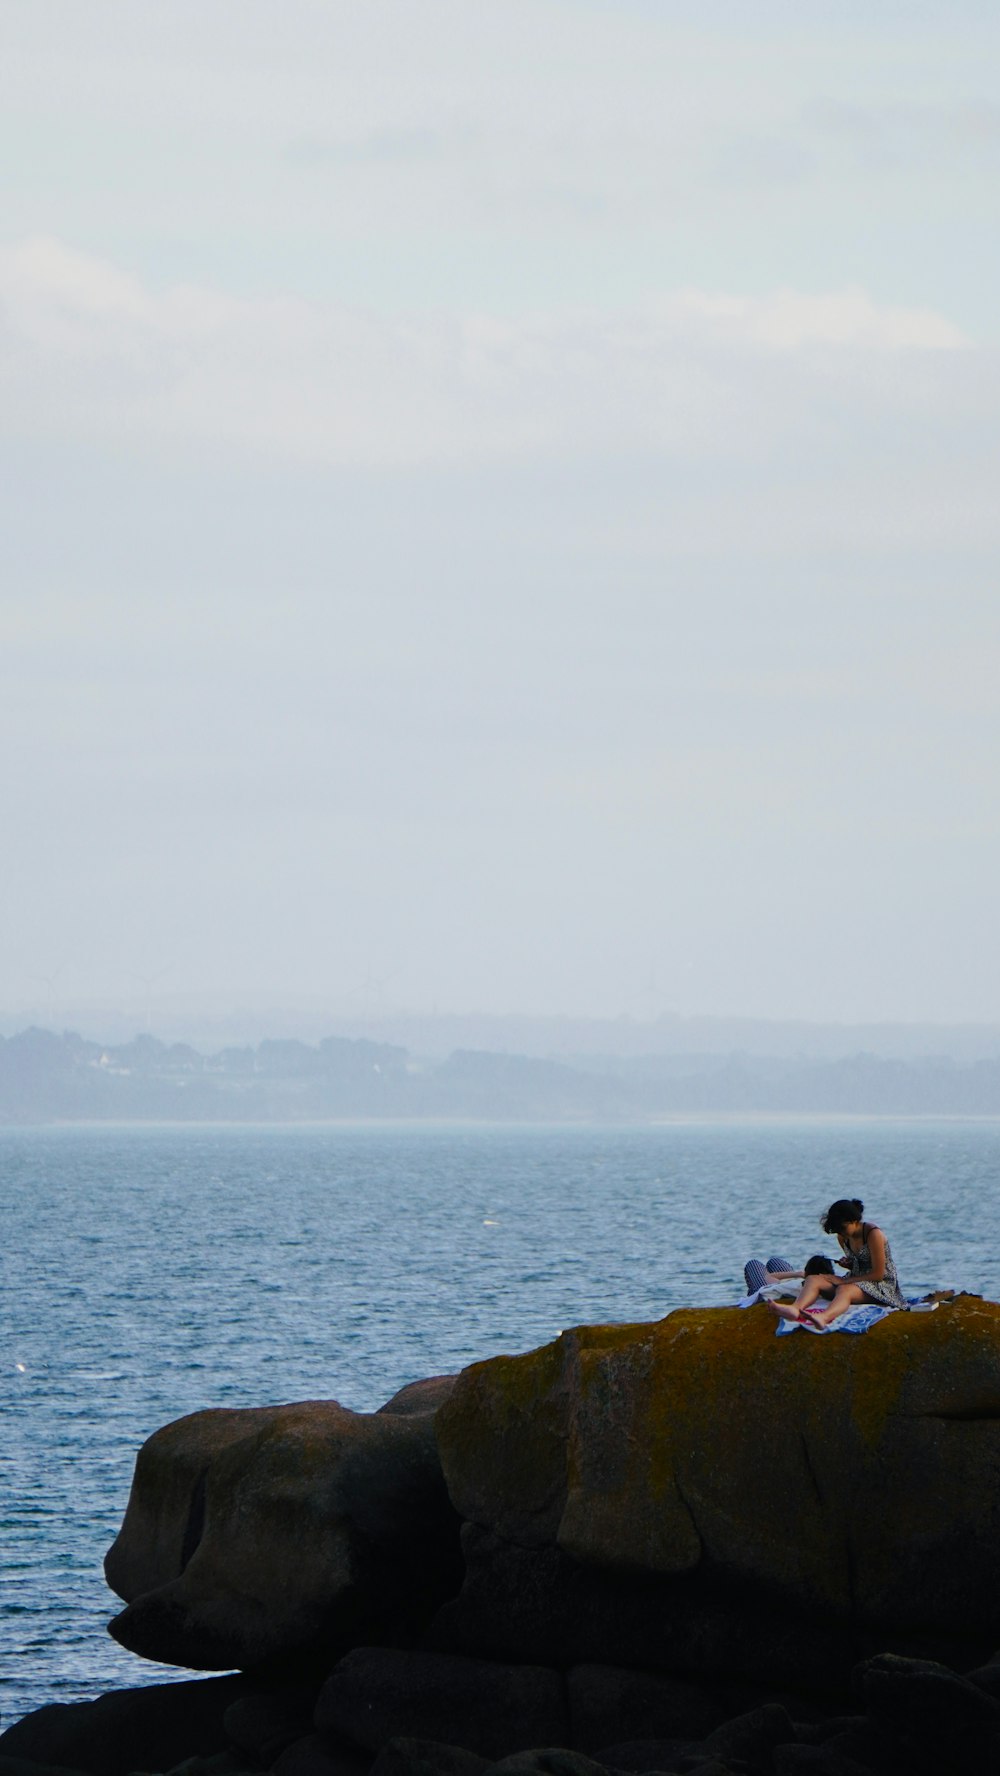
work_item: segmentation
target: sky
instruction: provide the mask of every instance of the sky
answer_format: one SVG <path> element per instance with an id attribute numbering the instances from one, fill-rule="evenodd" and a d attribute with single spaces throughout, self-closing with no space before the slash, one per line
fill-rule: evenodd
<path id="1" fill-rule="evenodd" d="M 155 1031 L 157 1000 L 310 1002 L 430 1011 L 650 1017 L 663 1013 L 842 1020 L 1000 1020 L 1000 598 L 997 587 L 1000 112 L 997 9 L 984 3 L 679 0 L 505 0 L 489 9 L 446 0 L 8 0 L 0 21 L 0 669 L 0 1013 L 64 1023 L 93 1001 L 141 1006 Z"/>

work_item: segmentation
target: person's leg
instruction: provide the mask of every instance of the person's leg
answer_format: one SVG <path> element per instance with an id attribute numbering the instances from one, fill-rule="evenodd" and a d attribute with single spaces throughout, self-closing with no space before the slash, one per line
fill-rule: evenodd
<path id="1" fill-rule="evenodd" d="M 783 1318 L 797 1320 L 801 1318 L 803 1311 L 810 1309 L 820 1295 L 827 1295 L 829 1288 L 829 1279 L 822 1276 L 812 1276 L 805 1279 L 794 1304 L 788 1305 L 771 1302 L 767 1304 L 770 1310 Z"/>
<path id="2" fill-rule="evenodd" d="M 746 1263 L 744 1271 L 747 1295 L 754 1294 L 766 1285 L 768 1279 L 765 1266 L 758 1260 L 754 1258 Z"/>
<path id="3" fill-rule="evenodd" d="M 831 1303 L 826 1307 L 813 1313 L 812 1317 L 815 1323 L 827 1326 L 842 1315 L 851 1306 L 865 1301 L 864 1292 L 854 1283 L 845 1281 L 837 1282 Z"/>
<path id="4" fill-rule="evenodd" d="M 787 1273 L 794 1268 L 791 1262 L 782 1256 L 772 1255 L 766 1262 L 765 1269 L 767 1273 Z"/>

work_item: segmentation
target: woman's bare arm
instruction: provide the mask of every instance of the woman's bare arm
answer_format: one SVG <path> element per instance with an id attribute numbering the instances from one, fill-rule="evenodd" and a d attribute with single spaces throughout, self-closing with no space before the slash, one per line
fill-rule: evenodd
<path id="1" fill-rule="evenodd" d="M 868 1247 L 872 1262 L 871 1270 L 864 1273 L 864 1280 L 875 1282 L 882 1280 L 886 1273 L 886 1244 L 884 1235 L 878 1227 L 870 1226 L 868 1232 Z"/>

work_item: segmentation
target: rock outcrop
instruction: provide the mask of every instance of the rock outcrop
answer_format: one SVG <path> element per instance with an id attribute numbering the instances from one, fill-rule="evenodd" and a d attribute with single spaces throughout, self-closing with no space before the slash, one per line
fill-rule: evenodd
<path id="1" fill-rule="evenodd" d="M 1000 1639 L 1000 1306 L 967 1297 L 927 1315 L 893 1315 L 865 1337 L 778 1337 L 765 1309 L 680 1310 L 656 1324 L 580 1328 L 533 1352 L 476 1363 L 459 1376 L 412 1384 L 375 1414 L 355 1414 L 331 1402 L 196 1414 L 158 1432 L 141 1450 L 122 1532 L 106 1558 L 107 1579 L 130 1606 L 111 1625 L 116 1639 L 147 1656 L 198 1668 L 251 1668 L 313 1652 L 326 1661 L 358 1644 L 422 1642 L 443 1652 L 558 1667 L 623 1663 L 676 1676 L 811 1679 L 883 1649 L 982 1663 Z"/>
<path id="2" fill-rule="evenodd" d="M 356 1414 L 332 1402 L 196 1413 L 159 1430 L 140 1450 L 125 1520 L 104 1564 L 109 1584 L 129 1605 L 109 1626 L 117 1641 L 146 1657 L 199 1669 L 252 1668 L 290 1659 L 326 1662 L 359 1642 L 406 1641 L 460 1581 L 457 1523 L 445 1491 L 436 1447 L 433 1413 L 450 1386 L 447 1378 L 407 1389 L 378 1413 Z"/>
<path id="3" fill-rule="evenodd" d="M 126 1776 L 133 1770 L 170 1768 L 186 1758 L 218 1756 L 231 1744 L 224 1725 L 226 1710 L 249 1693 L 249 1682 L 241 1676 L 208 1679 L 116 1690 L 87 1703 L 51 1704 L 32 1713 L 0 1735 L 0 1776 L 7 1776 L 4 1766 L 8 1760 L 84 1772 L 88 1776 Z"/>
<path id="4" fill-rule="evenodd" d="M 254 1686 L 251 1680 L 226 1678 L 113 1693 L 90 1703 L 45 1708 L 0 1735 L 0 1776 L 129 1776 L 135 1771 L 170 1772 L 172 1776 L 249 1776 L 266 1769 L 274 1776 L 617 1776 L 658 1772 L 689 1776 L 926 1776 L 968 1768 L 994 1771 L 1000 1758 L 1000 1706 L 988 1687 L 937 1664 L 882 1655 L 859 1666 L 825 1711 L 768 1700 L 691 1725 L 689 1695 L 675 1708 L 667 1685 L 657 1699 L 648 1687 L 638 1715 L 625 1717 L 631 1726 L 645 1720 L 645 1735 L 586 1747 L 557 1673 L 530 1668 L 474 1667 L 473 1661 L 360 1649 L 339 1664 L 318 1699 L 303 1688 Z M 606 1669 L 600 1686 L 605 1700 L 616 1697 L 608 1724 L 617 1719 L 632 1676 Z M 555 1726 L 565 1738 L 560 1746 L 528 1746 L 531 1735 Z M 599 1727 L 600 1708 L 588 1711 L 591 1728 Z M 448 1739 L 424 1736 L 430 1726 Z"/>
<path id="5" fill-rule="evenodd" d="M 355 1414 L 331 1402 L 196 1414 L 158 1432 L 141 1450 L 124 1526 L 106 1561 L 109 1580 L 129 1604 L 111 1628 L 121 1642 L 155 1658 L 195 1667 L 240 1667 L 248 1674 L 41 1711 L 0 1737 L 0 1776 L 26 1776 L 18 1760 L 103 1776 L 165 1770 L 186 1750 L 185 1776 L 231 1776 L 266 1767 L 277 1776 L 601 1776 L 624 1771 L 700 1772 L 702 1776 L 938 1775 L 941 1768 L 998 1767 L 1000 1745 L 1000 1307 L 965 1297 L 932 1314 L 891 1316 L 865 1337 L 777 1337 L 766 1310 L 682 1310 L 653 1325 L 578 1328 L 535 1352 L 476 1364 L 457 1377 L 411 1384 L 375 1414 Z"/>
<path id="6" fill-rule="evenodd" d="M 412 1649 L 357 1648 L 340 1662 L 319 1694 L 314 1718 L 319 1731 L 374 1754 L 392 1738 L 405 1735 L 458 1744 L 483 1756 L 497 1758 L 535 1746 L 567 1743 L 570 1733 L 565 1684 L 560 1672 L 523 1664 L 505 1665 L 490 1661 L 459 1658 Z"/>
<path id="7" fill-rule="evenodd" d="M 682 1310 L 653 1325 L 581 1328 L 525 1356 L 492 1359 L 464 1371 L 436 1420 L 449 1496 L 464 1523 L 465 1580 L 460 1598 L 440 1613 L 433 1634 L 438 1645 L 547 1663 L 609 1660 L 691 1674 L 735 1671 L 755 1680 L 779 1669 L 793 1682 L 849 1666 L 864 1650 L 928 1651 L 971 1661 L 1000 1641 L 1000 1307 L 968 1297 L 930 1314 L 893 1315 L 865 1336 L 776 1336 L 765 1309 Z"/>

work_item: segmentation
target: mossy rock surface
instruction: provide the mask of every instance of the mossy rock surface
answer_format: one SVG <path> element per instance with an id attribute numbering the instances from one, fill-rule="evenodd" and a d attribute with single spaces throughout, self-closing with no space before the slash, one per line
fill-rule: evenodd
<path id="1" fill-rule="evenodd" d="M 126 1519 L 107 1561 L 108 1580 L 128 1604 L 111 1632 L 145 1656 L 194 1667 L 282 1670 L 304 1677 L 303 1660 L 331 1664 L 352 1646 L 419 1643 L 436 1651 L 554 1667 L 616 1665 L 743 1682 L 774 1672 L 791 1683 L 883 1650 L 980 1665 L 1000 1646 L 1000 1306 L 964 1297 L 929 1314 L 889 1316 L 865 1336 L 779 1336 L 765 1308 L 680 1310 L 653 1324 L 580 1327 L 531 1353 L 476 1363 L 457 1377 L 409 1387 L 380 1413 L 356 1414 L 331 1401 L 195 1414 L 160 1431 L 141 1450 Z"/>
<path id="2" fill-rule="evenodd" d="M 683 1581 L 686 1596 L 696 1595 L 700 1578 L 849 1624 L 890 1644 L 893 1631 L 1000 1639 L 1000 1306 L 965 1297 L 930 1314 L 894 1314 L 863 1335 L 777 1335 L 766 1308 L 679 1310 L 656 1324 L 577 1328 L 535 1352 L 483 1362 L 464 1371 L 436 1419 L 439 1444 L 450 1495 L 462 1519 L 512 1550 L 558 1551 L 577 1570 L 640 1580 Z"/>

